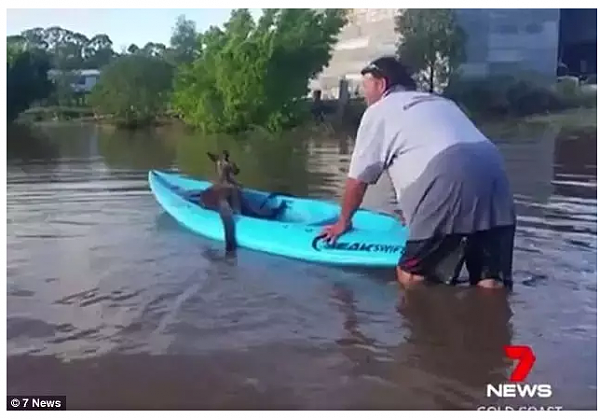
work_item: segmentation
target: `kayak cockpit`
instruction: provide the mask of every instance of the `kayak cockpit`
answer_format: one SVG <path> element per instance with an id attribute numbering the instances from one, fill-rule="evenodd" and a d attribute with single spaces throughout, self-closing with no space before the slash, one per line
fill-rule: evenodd
<path id="1" fill-rule="evenodd" d="M 310 226 L 319 226 L 334 223 L 337 219 L 339 215 L 339 209 L 330 204 L 292 197 L 285 194 L 271 194 L 267 196 L 263 194 L 250 192 L 243 194 L 247 200 L 251 201 L 254 206 L 271 208 L 275 209 L 284 204 L 284 208 L 273 221 L 292 224 L 300 224 Z"/>
<path id="2" fill-rule="evenodd" d="M 284 204 L 283 210 L 277 212 L 276 218 L 267 218 L 268 221 L 293 224 L 301 224 L 309 226 L 322 226 L 335 223 L 338 217 L 338 211 L 333 207 L 329 205 L 319 205 L 315 206 L 313 202 L 291 197 L 289 195 L 277 194 L 267 194 L 250 191 L 243 191 L 244 199 L 254 208 L 269 208 L 274 210 Z M 203 190 L 193 190 L 180 193 L 188 202 L 200 206 L 200 196 Z M 261 217 L 255 217 L 244 214 L 247 218 L 264 219 Z"/>

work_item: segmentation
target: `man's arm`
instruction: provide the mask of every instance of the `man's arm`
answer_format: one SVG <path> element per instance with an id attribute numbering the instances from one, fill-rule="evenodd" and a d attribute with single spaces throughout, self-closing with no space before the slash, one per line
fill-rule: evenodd
<path id="1" fill-rule="evenodd" d="M 349 178 L 346 180 L 340 218 L 339 222 L 349 225 L 355 212 L 359 209 L 365 194 L 368 184 L 357 179 Z"/>
<path id="2" fill-rule="evenodd" d="M 377 113 L 378 109 L 368 109 L 363 116 L 359 127 L 346 182 L 342 203 L 340 221 L 349 224 L 354 214 L 361 204 L 369 184 L 375 184 L 387 165 L 388 157 L 387 153 L 388 147 L 386 141 L 383 120 Z"/>

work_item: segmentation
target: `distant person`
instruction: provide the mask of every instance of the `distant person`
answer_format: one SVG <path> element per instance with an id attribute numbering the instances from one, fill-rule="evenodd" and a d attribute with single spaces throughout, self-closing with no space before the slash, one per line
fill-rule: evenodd
<path id="1" fill-rule="evenodd" d="M 516 219 L 513 200 L 501 155 L 495 146 L 475 126 L 454 102 L 435 94 L 416 91 L 416 85 L 405 67 L 395 57 L 382 57 L 372 62 L 362 70 L 364 95 L 368 106 L 361 120 L 346 182 L 340 217 L 336 224 L 325 227 L 320 236 L 333 242 L 350 228 L 353 215 L 360 206 L 368 185 L 376 183 L 383 171 L 388 171 L 396 192 L 399 208 L 409 230 L 409 237 L 396 269 L 398 281 L 405 286 L 426 280 L 454 285 L 465 261 L 471 284 L 486 288 L 512 288 L 512 261 Z"/>
<path id="2" fill-rule="evenodd" d="M 313 98 L 311 106 L 311 111 L 313 116 L 317 122 L 324 122 L 324 108 L 322 100 L 322 91 L 318 89 L 318 90 L 313 91 L 312 98 Z"/>

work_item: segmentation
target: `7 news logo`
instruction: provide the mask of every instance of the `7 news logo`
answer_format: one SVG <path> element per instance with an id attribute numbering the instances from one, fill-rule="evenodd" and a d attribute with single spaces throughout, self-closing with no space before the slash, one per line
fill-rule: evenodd
<path id="1" fill-rule="evenodd" d="M 533 350 L 530 346 L 522 345 L 508 345 L 504 347 L 506 356 L 511 359 L 517 360 L 517 364 L 509 378 L 510 383 L 498 384 L 499 385 L 488 384 L 486 388 L 486 395 L 489 399 L 491 397 L 508 398 L 541 398 L 546 399 L 552 397 L 553 393 L 551 384 L 535 384 L 523 383 L 531 371 L 536 360 Z"/>

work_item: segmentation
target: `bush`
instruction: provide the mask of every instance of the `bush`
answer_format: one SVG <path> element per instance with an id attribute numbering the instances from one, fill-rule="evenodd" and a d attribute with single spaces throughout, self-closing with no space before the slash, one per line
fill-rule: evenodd
<path id="1" fill-rule="evenodd" d="M 563 107 L 559 96 L 549 88 L 528 80 L 518 80 L 508 86 L 506 93 L 508 105 L 508 114 L 515 116 L 525 116 L 535 114 L 548 112 L 561 109 Z"/>
<path id="2" fill-rule="evenodd" d="M 596 93 L 587 93 L 582 91 L 578 83 L 574 84 L 571 80 L 563 80 L 554 85 L 543 84 L 537 81 L 534 76 L 523 75 L 519 77 L 509 76 L 497 76 L 474 79 L 453 79 L 444 94 L 455 101 L 462 107 L 468 109 L 470 114 L 485 116 L 524 116 L 568 109 L 578 107 L 596 107 Z"/>
<path id="3" fill-rule="evenodd" d="M 310 115 L 310 106 L 303 98 L 307 95 L 309 81 L 322 71 L 329 61 L 337 35 L 346 22 L 344 9 L 267 9 L 256 22 L 248 10 L 239 9 L 233 11 L 223 30 L 214 27 L 202 34 L 198 56 L 192 63 L 179 69 L 175 82 L 173 106 L 185 122 L 207 133 L 224 132 L 231 133 L 242 132 L 258 125 L 274 131 L 297 125 Z"/>
<path id="4" fill-rule="evenodd" d="M 166 111 L 170 96 L 173 76 L 173 67 L 161 58 L 136 55 L 127 55 L 115 60 L 105 68 L 98 82 L 94 87 L 90 96 L 90 105 L 101 114 L 111 116 L 117 124 L 127 127 L 135 127 L 150 124 L 160 115 Z"/>
<path id="5" fill-rule="evenodd" d="M 52 83 L 48 80 L 47 73 L 49 69 L 49 59 L 47 54 L 37 51 L 23 51 L 8 43 L 7 60 L 7 103 L 7 120 L 12 121 L 16 119 L 20 113 L 29 108 L 34 102 L 48 97 L 51 93 L 53 88 Z"/>
<path id="6" fill-rule="evenodd" d="M 572 77 L 561 77 L 553 88 L 563 103 L 565 107 L 570 108 L 582 107 L 589 108 L 597 107 L 597 96 L 595 90 L 585 89 L 586 85 L 580 83 L 579 79 Z"/>

